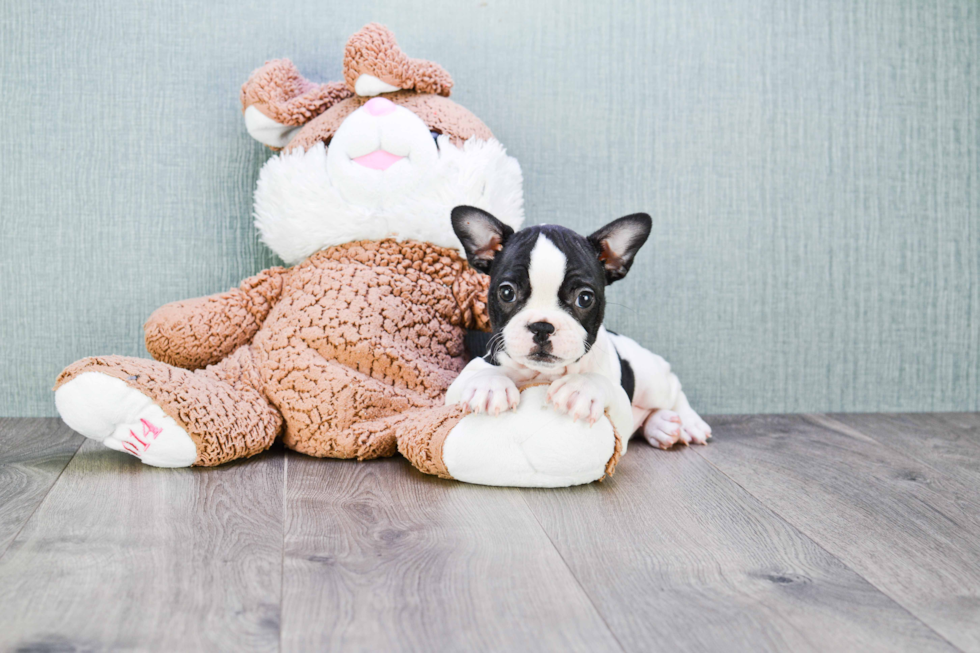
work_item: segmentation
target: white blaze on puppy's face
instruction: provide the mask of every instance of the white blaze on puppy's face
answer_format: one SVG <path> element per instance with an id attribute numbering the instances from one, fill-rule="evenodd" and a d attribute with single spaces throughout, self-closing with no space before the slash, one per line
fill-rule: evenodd
<path id="1" fill-rule="evenodd" d="M 559 292 L 565 278 L 568 257 L 549 239 L 541 233 L 531 253 L 528 272 L 531 292 L 527 301 L 521 310 L 512 317 L 502 331 L 506 355 L 529 367 L 543 370 L 573 362 L 584 356 L 587 333 L 580 323 L 560 305 Z M 541 362 L 527 357 L 539 348 L 528 325 L 543 322 L 553 325 L 554 329 L 549 338 L 550 348 L 546 351 L 557 359 L 551 362 Z"/>

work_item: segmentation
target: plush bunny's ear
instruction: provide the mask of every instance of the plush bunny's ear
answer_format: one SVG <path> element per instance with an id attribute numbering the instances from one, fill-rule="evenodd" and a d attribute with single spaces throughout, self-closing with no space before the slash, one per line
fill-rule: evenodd
<path id="1" fill-rule="evenodd" d="M 435 94 L 448 97 L 453 84 L 452 78 L 440 65 L 425 60 L 409 58 L 399 47 L 393 33 L 384 26 L 377 23 L 370 23 L 350 37 L 345 48 L 343 71 L 348 89 L 360 96 L 368 97 L 401 90 L 413 90 L 421 94 Z"/>
<path id="2" fill-rule="evenodd" d="M 610 284 L 625 277 L 631 266 L 635 255 L 648 238 L 652 228 L 652 221 L 649 215 L 641 212 L 617 219 L 603 227 L 588 237 L 605 269 L 606 283 Z"/>
<path id="3" fill-rule="evenodd" d="M 270 60 L 254 71 L 241 89 L 240 98 L 247 131 L 256 140 L 275 150 L 285 147 L 304 125 L 334 105 L 353 95 L 343 81 L 318 84 L 305 80 L 291 61 L 287 59 Z"/>
<path id="4" fill-rule="evenodd" d="M 510 236 L 514 233 L 513 229 L 487 212 L 475 207 L 467 206 L 456 206 L 450 214 L 454 231 L 463 246 L 470 264 L 476 270 L 488 274 L 495 255 L 501 250 Z"/>

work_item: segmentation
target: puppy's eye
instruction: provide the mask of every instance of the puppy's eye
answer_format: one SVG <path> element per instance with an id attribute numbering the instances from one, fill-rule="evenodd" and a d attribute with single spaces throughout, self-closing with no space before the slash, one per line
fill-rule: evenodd
<path id="1" fill-rule="evenodd" d="M 499 300 L 505 303 L 511 303 L 515 301 L 517 296 L 515 288 L 510 283 L 503 283 L 498 286 L 497 292 Z"/>
<path id="2" fill-rule="evenodd" d="M 586 309 L 592 306 L 594 302 L 594 295 L 592 291 L 588 290 L 583 290 L 578 295 L 575 302 L 577 307 L 584 309 Z"/>

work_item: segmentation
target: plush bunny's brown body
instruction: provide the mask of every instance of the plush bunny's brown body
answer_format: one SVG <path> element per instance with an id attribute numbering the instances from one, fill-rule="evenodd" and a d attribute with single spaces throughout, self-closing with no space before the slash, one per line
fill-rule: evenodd
<path id="1" fill-rule="evenodd" d="M 115 356 L 84 359 L 67 368 L 58 380 L 58 387 L 90 371 L 114 377 L 148 397 L 185 430 L 196 446 L 195 465 L 215 465 L 266 450 L 281 432 L 286 446 L 312 456 L 367 459 L 395 454 L 400 426 L 414 432 L 432 420 L 419 413 L 431 410 L 448 417 L 460 411 L 443 408 L 443 394 L 465 363 L 463 340 L 465 329 L 485 326 L 485 284 L 455 251 L 420 243 L 387 240 L 338 246 L 319 252 L 292 269 L 273 268 L 246 280 L 238 289 L 208 297 L 167 305 L 156 311 L 145 325 L 148 348 L 157 361 Z"/>
<path id="2" fill-rule="evenodd" d="M 67 367 L 56 382 L 56 401 L 65 420 L 82 433 L 158 466 L 214 465 L 262 452 L 280 435 L 287 447 L 313 456 L 366 459 L 395 454 L 400 435 L 408 442 L 430 441 L 442 424 L 449 429 L 463 410 L 444 406 L 445 391 L 467 361 L 462 339 L 467 329 L 486 329 L 485 279 L 469 268 L 449 234 L 448 214 L 453 205 L 478 191 L 477 201 L 501 206 L 517 226 L 522 221 L 519 168 L 478 118 L 447 98 L 453 81 L 439 65 L 405 57 L 386 28 L 371 24 L 350 38 L 345 51 L 344 81 L 317 85 L 302 78 L 289 60 L 273 60 L 253 73 L 240 94 L 249 132 L 271 147 L 286 150 L 267 164 L 256 193 L 256 221 L 267 243 L 294 267 L 266 269 L 228 292 L 166 305 L 152 314 L 145 326 L 147 349 L 156 360 L 114 356 L 86 358 Z M 341 167 L 331 162 L 332 151 L 343 147 Z M 377 151 L 401 165 L 382 167 Z M 317 195 L 305 205 L 289 205 L 290 200 Z M 363 166 L 351 162 L 365 149 Z"/>

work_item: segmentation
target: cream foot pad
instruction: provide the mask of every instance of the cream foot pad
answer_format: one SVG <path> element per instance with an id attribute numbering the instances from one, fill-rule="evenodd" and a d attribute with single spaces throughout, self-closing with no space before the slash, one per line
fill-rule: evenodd
<path id="1" fill-rule="evenodd" d="M 56 391 L 55 402 L 62 419 L 75 431 L 112 449 L 129 453 L 141 459 L 144 464 L 159 467 L 186 467 L 192 465 L 197 458 L 196 446 L 185 430 L 181 427 L 147 396 L 115 377 L 95 372 L 86 372 L 66 383 Z"/>

